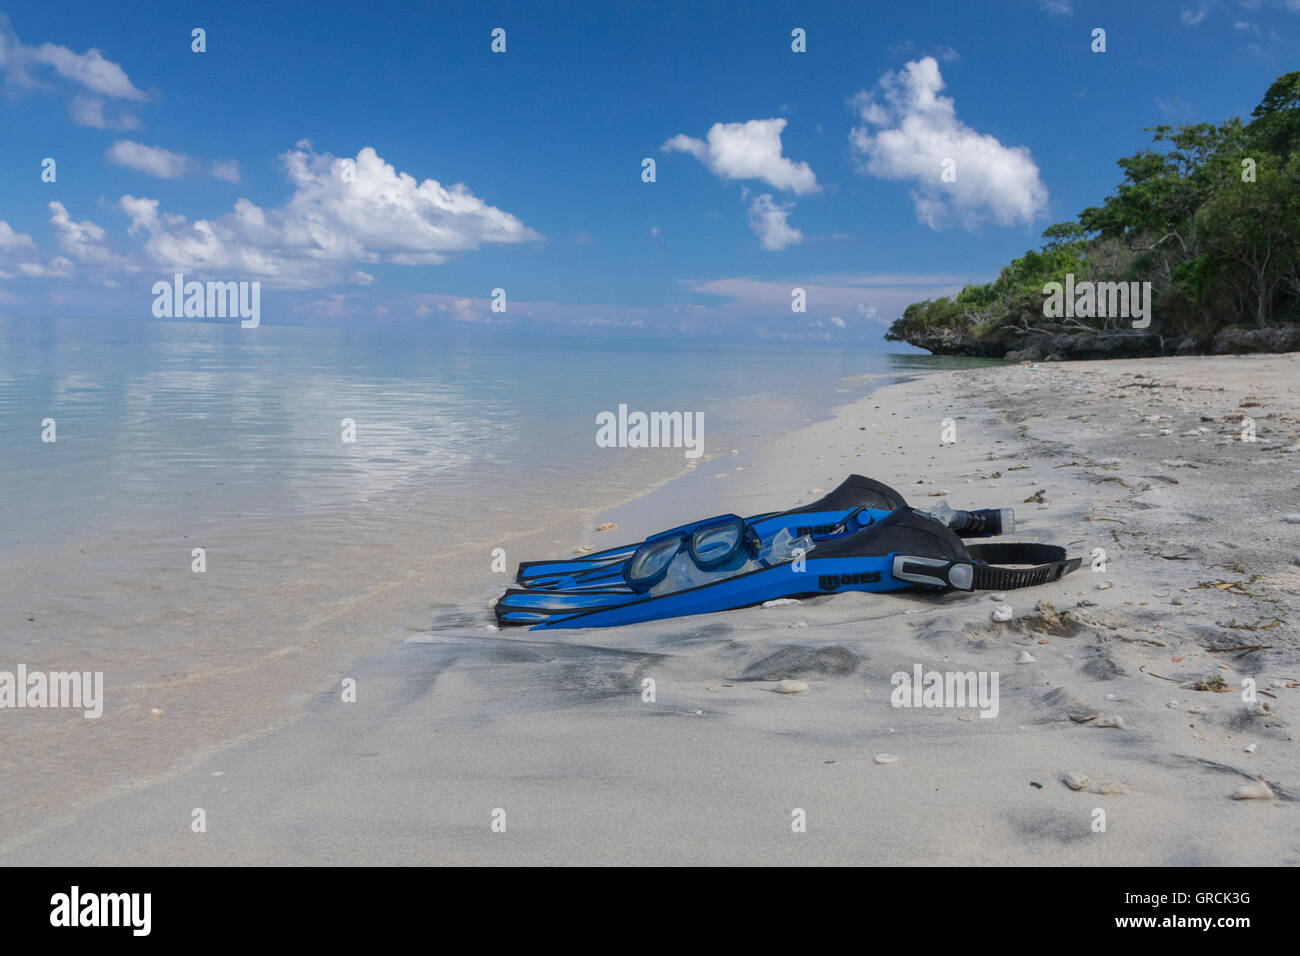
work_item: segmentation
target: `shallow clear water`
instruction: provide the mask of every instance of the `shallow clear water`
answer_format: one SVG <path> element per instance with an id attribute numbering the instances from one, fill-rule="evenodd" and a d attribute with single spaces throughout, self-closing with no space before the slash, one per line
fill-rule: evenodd
<path id="1" fill-rule="evenodd" d="M 752 431 L 750 415 L 761 414 L 763 428 L 792 427 L 847 397 L 835 387 L 844 376 L 930 366 L 934 360 L 825 349 L 751 348 L 644 341 L 507 337 L 406 328 L 374 331 L 264 326 L 254 331 L 214 324 L 0 319 L 0 433 L 4 478 L 0 506 L 0 549 L 24 549 L 91 535 L 137 535 L 179 521 L 196 532 L 213 523 L 265 524 L 300 516 L 371 517 L 400 510 L 460 541 L 472 533 L 478 515 L 541 508 L 557 494 L 569 505 L 624 496 L 679 471 L 687 460 L 681 448 L 607 449 L 595 443 L 596 415 L 626 402 L 630 410 L 703 412 L 705 454 L 724 451 L 731 436 Z M 56 421 L 56 442 L 41 442 L 44 418 Z M 355 420 L 355 443 L 342 441 L 343 419 Z"/>

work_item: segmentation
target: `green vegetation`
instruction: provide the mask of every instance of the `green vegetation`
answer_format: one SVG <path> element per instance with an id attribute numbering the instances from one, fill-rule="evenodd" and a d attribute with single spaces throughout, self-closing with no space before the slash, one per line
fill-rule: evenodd
<path id="1" fill-rule="evenodd" d="M 1086 208 L 1075 221 L 1053 225 L 1044 232 L 1044 246 L 1012 261 L 991 284 L 965 287 L 958 295 L 910 304 L 885 336 L 890 341 L 909 341 L 937 351 L 977 351 L 991 355 L 1022 347 L 1035 331 L 1083 336 L 1130 330 L 1128 318 L 1044 318 L 1044 285 L 1073 272 L 1076 281 L 1122 282 L 1151 281 L 1154 304 L 1150 334 L 1207 344 L 1220 330 L 1236 327 L 1255 328 L 1300 322 L 1300 74 L 1299 70 L 1276 79 L 1246 125 L 1236 118 L 1224 123 L 1152 127 L 1154 147 L 1118 161 L 1125 179 L 1100 207 Z"/>

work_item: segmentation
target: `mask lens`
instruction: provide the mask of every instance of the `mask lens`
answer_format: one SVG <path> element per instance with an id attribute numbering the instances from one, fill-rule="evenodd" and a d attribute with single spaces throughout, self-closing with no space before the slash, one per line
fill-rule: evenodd
<path id="1" fill-rule="evenodd" d="M 629 584 L 635 588 L 651 588 L 666 575 L 669 564 L 681 548 L 681 539 L 675 537 L 661 540 L 643 545 L 634 555 L 628 566 L 626 577 Z"/>
<path id="2" fill-rule="evenodd" d="M 744 522 L 737 519 L 726 524 L 700 529 L 692 535 L 690 546 L 693 559 L 698 566 L 706 570 L 717 567 L 726 562 L 734 555 L 740 546 L 744 533 Z"/>

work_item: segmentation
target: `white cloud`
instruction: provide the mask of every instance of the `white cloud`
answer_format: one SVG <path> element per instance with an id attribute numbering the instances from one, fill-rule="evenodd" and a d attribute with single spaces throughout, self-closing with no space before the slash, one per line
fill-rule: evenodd
<path id="1" fill-rule="evenodd" d="M 1203 22 L 1208 14 L 1208 7 L 1203 4 L 1196 13 L 1185 8 L 1180 11 L 1180 21 L 1186 26 L 1194 27 Z"/>
<path id="2" fill-rule="evenodd" d="M 172 179 L 180 177 L 193 167 L 193 162 L 186 156 L 158 147 L 153 147 L 128 140 L 119 140 L 106 151 L 106 157 L 111 162 L 161 179 Z"/>
<path id="3" fill-rule="evenodd" d="M 802 241 L 804 236 L 799 230 L 788 225 L 787 218 L 793 206 L 789 204 L 783 205 L 775 203 L 771 194 L 762 194 L 756 198 L 750 208 L 749 215 L 750 227 L 760 239 L 762 247 L 768 250 L 777 251 Z"/>
<path id="4" fill-rule="evenodd" d="M 213 163 L 210 171 L 212 176 L 233 184 L 241 183 L 240 166 L 239 161 L 232 160 L 218 161 Z"/>
<path id="5" fill-rule="evenodd" d="M 29 234 L 15 232 L 6 220 L 0 220 L 0 251 L 8 252 L 28 248 L 35 249 L 35 242 Z"/>
<path id="6" fill-rule="evenodd" d="M 0 279 L 23 278 L 69 278 L 79 271 L 87 279 L 99 285 L 118 285 L 125 271 L 139 271 L 137 266 L 108 249 L 104 229 L 89 221 L 73 222 L 60 202 L 52 202 L 48 204 L 51 212 L 50 224 L 55 233 L 60 250 L 64 253 L 46 259 L 30 235 L 14 231 L 6 221 L 0 221 L 0 273 Z"/>
<path id="7" fill-rule="evenodd" d="M 96 97 L 78 95 L 69 100 L 68 109 L 69 118 L 78 125 L 101 129 L 129 130 L 140 128 L 141 124 L 138 118 L 128 112 L 122 111 L 113 117 L 106 116 L 104 101 Z"/>
<path id="8" fill-rule="evenodd" d="M 1072 13 L 1072 5 L 1071 0 L 1038 0 L 1039 6 L 1047 12 L 1056 15 L 1067 15 Z"/>
<path id="9" fill-rule="evenodd" d="M 665 151 L 680 151 L 693 155 L 716 175 L 726 179 L 758 179 L 775 188 L 803 194 L 819 191 L 815 175 L 806 162 L 794 162 L 782 155 L 781 134 L 787 123 L 785 119 L 775 118 L 736 123 L 715 123 L 709 130 L 706 141 L 680 134 L 669 139 L 661 148 Z"/>
<path id="10" fill-rule="evenodd" d="M 37 75 L 48 68 L 61 77 L 94 93 L 112 98 L 142 101 L 150 99 L 147 94 L 135 87 L 121 66 L 105 58 L 99 50 L 92 48 L 83 53 L 77 53 L 64 46 L 48 43 L 37 47 L 24 45 L 10 27 L 8 18 L 0 13 L 0 69 L 10 90 L 47 89 L 48 85 Z"/>
<path id="11" fill-rule="evenodd" d="M 0 220 L 0 280 L 15 278 L 15 274 L 8 269 L 17 269 L 22 275 L 31 275 L 33 267 L 39 268 L 39 249 L 30 235 L 17 232 L 4 220 Z M 0 289 L 0 301 L 4 301 L 12 297 Z"/>
<path id="12" fill-rule="evenodd" d="M 513 216 L 472 195 L 462 183 L 447 188 L 431 178 L 421 182 L 385 162 L 370 146 L 361 150 L 354 161 L 312 152 L 307 142 L 281 156 L 295 191 L 283 208 L 263 209 L 245 198 L 238 199 L 232 212 L 215 219 L 190 221 L 180 215 L 160 212 L 158 200 L 125 195 L 118 204 L 130 221 L 130 234 L 147 236 L 143 249 L 154 263 L 167 268 L 262 279 L 283 287 L 306 288 L 337 284 L 353 264 L 430 265 L 444 263 L 449 254 L 472 250 L 486 244 L 537 241 L 544 238 Z"/>
<path id="13" fill-rule="evenodd" d="M 74 222 L 61 202 L 53 201 L 48 204 L 51 212 L 50 222 L 57 236 L 59 248 L 82 265 L 139 271 L 139 267 L 109 248 L 105 230 L 90 220 Z"/>
<path id="14" fill-rule="evenodd" d="M 969 229 L 986 220 L 999 224 L 1030 223 L 1046 210 L 1048 194 L 1028 148 L 1003 146 L 995 137 L 975 131 L 957 119 L 952 98 L 938 95 L 944 84 L 936 59 L 927 56 L 881 78 L 876 91 L 859 93 L 852 103 L 866 125 L 854 128 L 849 137 L 851 150 L 864 173 L 883 179 L 909 181 L 915 185 L 912 196 L 919 219 L 935 229 L 954 221 Z M 955 162 L 956 182 L 943 182 L 941 176 L 947 160 Z"/>

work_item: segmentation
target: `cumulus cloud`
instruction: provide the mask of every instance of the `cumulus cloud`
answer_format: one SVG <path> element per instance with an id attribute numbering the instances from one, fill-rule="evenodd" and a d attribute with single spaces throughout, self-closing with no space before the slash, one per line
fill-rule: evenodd
<path id="1" fill-rule="evenodd" d="M 945 87 L 936 59 L 927 56 L 881 78 L 877 90 L 860 92 L 852 102 L 864 125 L 853 129 L 849 138 L 851 150 L 862 172 L 883 179 L 913 182 L 912 196 L 919 220 L 937 229 L 954 221 L 968 229 L 988 220 L 1001 225 L 1029 223 L 1045 211 L 1048 195 L 1028 148 L 1003 146 L 995 137 L 975 131 L 957 119 L 953 99 L 938 94 Z M 948 160 L 955 162 L 956 182 L 943 182 L 940 176 Z"/>
<path id="2" fill-rule="evenodd" d="M 11 28 L 7 17 L 0 13 L 0 70 L 11 93 L 34 89 L 50 89 L 50 84 L 41 77 L 51 72 L 71 83 L 97 94 L 111 98 L 139 101 L 149 100 L 149 96 L 134 85 L 121 66 L 105 58 L 99 50 L 92 48 L 83 53 L 77 53 L 64 46 L 48 43 L 37 46 L 24 45 Z"/>
<path id="3" fill-rule="evenodd" d="M 86 278 L 101 285 L 117 285 L 124 271 L 139 271 L 129 261 L 113 253 L 107 246 L 105 231 L 91 221 L 74 222 L 60 202 L 50 202 L 51 217 L 50 222 L 62 253 L 46 258 L 30 235 L 16 232 L 6 221 L 0 222 L 0 279 L 27 278 L 69 278 L 79 271 Z"/>
<path id="4" fill-rule="evenodd" d="M 106 151 L 106 158 L 113 163 L 157 178 L 168 179 L 178 178 L 193 168 L 193 162 L 186 156 L 158 147 L 149 146 L 129 140 L 119 140 Z"/>
<path id="5" fill-rule="evenodd" d="M 780 205 L 776 203 L 770 194 L 762 194 L 755 199 L 750 208 L 749 215 L 750 227 L 760 239 L 763 249 L 777 251 L 802 241 L 804 236 L 799 230 L 788 225 L 787 219 L 793 204 Z"/>
<path id="6" fill-rule="evenodd" d="M 50 223 L 56 235 L 59 248 L 79 264 L 90 267 L 90 274 L 104 276 L 96 269 L 140 271 L 139 266 L 110 248 L 105 230 L 90 220 L 74 221 L 62 203 L 54 201 L 49 203 L 51 215 Z M 114 280 L 109 275 L 108 282 L 112 284 Z"/>
<path id="7" fill-rule="evenodd" d="M 261 279 L 291 289 L 337 284 L 341 276 L 355 273 L 348 266 L 386 262 L 403 265 L 443 264 L 450 254 L 472 250 L 486 244 L 538 241 L 544 238 L 514 216 L 477 198 L 461 183 L 446 188 L 434 179 L 419 181 L 384 161 L 372 147 L 363 148 L 353 160 L 313 152 L 305 141 L 281 157 L 295 192 L 281 208 L 263 209 L 244 197 L 236 201 L 233 211 L 213 220 L 190 221 L 181 215 L 162 212 L 158 200 L 126 195 L 118 205 L 130 221 L 130 234 L 145 237 L 144 250 L 154 263 L 169 268 Z"/>
<path id="8" fill-rule="evenodd" d="M 1204 21 L 1208 14 L 1208 5 L 1202 4 L 1199 9 L 1195 12 L 1185 8 L 1180 11 L 1180 21 L 1186 26 L 1193 27 L 1197 26 Z"/>
<path id="9" fill-rule="evenodd" d="M 716 123 L 708 130 L 706 141 L 679 134 L 668 140 L 662 147 L 663 152 L 680 151 L 694 156 L 716 175 L 725 179 L 757 179 L 778 189 L 791 191 L 798 195 L 815 192 L 819 189 L 815 175 L 807 163 L 792 161 L 783 155 L 781 135 L 787 123 L 785 119 L 775 118 L 736 123 Z"/>

